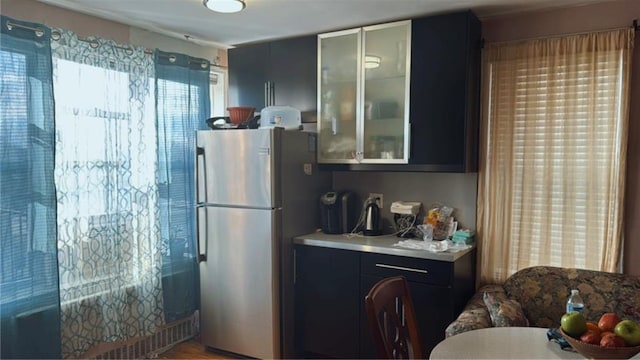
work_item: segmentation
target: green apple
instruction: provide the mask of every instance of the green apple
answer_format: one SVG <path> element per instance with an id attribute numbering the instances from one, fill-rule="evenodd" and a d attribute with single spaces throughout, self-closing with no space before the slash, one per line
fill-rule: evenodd
<path id="1" fill-rule="evenodd" d="M 564 332 L 573 337 L 578 337 L 584 333 L 587 329 L 586 320 L 582 313 L 576 311 L 572 311 L 572 312 L 564 314 L 561 319 L 561 327 Z"/>
<path id="2" fill-rule="evenodd" d="M 614 333 L 623 338 L 627 346 L 635 346 L 640 345 L 640 326 L 635 322 L 631 320 L 622 320 L 616 325 L 614 329 Z"/>

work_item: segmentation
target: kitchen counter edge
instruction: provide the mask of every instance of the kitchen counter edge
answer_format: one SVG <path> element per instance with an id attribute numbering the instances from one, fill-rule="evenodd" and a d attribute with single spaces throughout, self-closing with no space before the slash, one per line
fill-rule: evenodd
<path id="1" fill-rule="evenodd" d="M 403 240 L 408 240 L 391 235 L 371 236 L 367 236 L 348 234 L 325 234 L 321 232 L 314 233 L 297 236 L 293 238 L 294 244 L 356 251 L 408 257 L 444 261 L 453 262 L 475 249 L 475 243 L 471 248 L 455 252 L 432 252 L 424 250 L 405 248 L 394 245 Z"/>

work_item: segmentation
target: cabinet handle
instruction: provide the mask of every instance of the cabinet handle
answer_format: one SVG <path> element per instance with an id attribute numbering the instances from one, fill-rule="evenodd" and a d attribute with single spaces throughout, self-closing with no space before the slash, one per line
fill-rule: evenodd
<path id="1" fill-rule="evenodd" d="M 408 142 L 408 149 L 405 149 L 406 153 L 408 153 L 408 158 L 411 160 L 413 157 L 413 147 L 411 141 L 412 137 L 414 133 L 413 127 L 413 123 L 409 123 L 409 127 Z"/>
<path id="2" fill-rule="evenodd" d="M 269 82 L 270 84 L 270 99 L 269 106 L 275 106 L 275 84 L 271 82 Z"/>
<path id="3" fill-rule="evenodd" d="M 428 273 L 428 271 L 423 269 L 419 269 L 404 267 L 392 265 L 376 263 L 375 267 L 387 268 L 391 269 L 408 271 L 426 274 Z"/>
<path id="4" fill-rule="evenodd" d="M 266 81 L 264 84 L 265 87 L 264 92 L 264 101 L 265 107 L 272 106 L 276 105 L 275 104 L 275 84 L 270 81 Z"/>

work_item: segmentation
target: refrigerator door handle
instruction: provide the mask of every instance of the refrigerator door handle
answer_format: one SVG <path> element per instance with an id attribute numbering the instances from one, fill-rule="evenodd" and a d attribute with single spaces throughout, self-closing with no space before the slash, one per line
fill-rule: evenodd
<path id="1" fill-rule="evenodd" d="M 204 246 L 201 246 L 200 228 L 200 217 L 199 212 L 201 208 L 205 208 L 205 216 L 206 214 L 206 209 L 204 206 L 207 200 L 206 187 L 207 182 L 206 175 L 207 171 L 202 171 L 204 190 L 204 202 L 200 201 L 200 164 L 198 161 L 199 157 L 202 157 L 202 165 L 204 170 L 206 167 L 206 159 L 204 147 L 196 147 L 195 176 L 195 190 L 196 212 L 196 243 L 198 255 L 198 262 L 206 261 L 207 246 L 205 241 Z M 207 224 L 205 220 L 205 227 Z M 203 249 L 204 253 L 200 251 Z"/>
<path id="2" fill-rule="evenodd" d="M 196 180 L 195 189 L 195 201 L 198 206 L 203 204 L 207 202 L 207 186 L 206 188 L 207 181 L 206 177 L 207 171 L 202 171 L 203 180 L 202 182 L 204 185 L 203 191 L 204 193 L 204 199 L 202 202 L 200 199 L 200 164 L 197 159 L 202 156 L 202 163 L 203 169 L 206 169 L 206 158 L 205 151 L 204 147 L 196 147 L 195 175 L 195 182 Z"/>
<path id="3" fill-rule="evenodd" d="M 207 261 L 207 246 L 206 235 L 205 239 L 204 246 L 201 244 L 200 227 L 200 215 L 199 213 L 202 208 L 205 212 L 205 218 L 206 220 L 206 216 L 207 208 L 201 205 L 196 205 L 196 244 L 198 256 L 198 263 Z M 207 233 L 207 222 L 205 221 L 204 228 L 205 234 Z"/>

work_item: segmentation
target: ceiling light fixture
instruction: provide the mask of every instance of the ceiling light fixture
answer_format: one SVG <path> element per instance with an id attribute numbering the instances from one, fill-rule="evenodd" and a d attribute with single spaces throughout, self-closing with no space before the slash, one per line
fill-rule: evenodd
<path id="1" fill-rule="evenodd" d="M 379 56 L 370 55 L 366 55 L 365 58 L 365 69 L 372 69 L 380 67 L 381 59 Z"/>
<path id="2" fill-rule="evenodd" d="M 233 13 L 238 12 L 244 9 L 246 5 L 245 4 L 244 0 L 203 0 L 203 4 L 209 9 L 213 11 L 224 13 Z"/>

